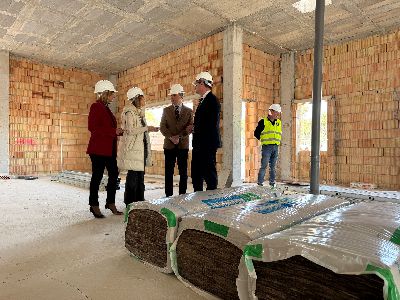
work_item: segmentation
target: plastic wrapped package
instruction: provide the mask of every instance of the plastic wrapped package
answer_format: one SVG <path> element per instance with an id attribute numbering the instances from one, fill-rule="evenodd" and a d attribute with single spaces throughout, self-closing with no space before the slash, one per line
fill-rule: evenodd
<path id="1" fill-rule="evenodd" d="M 127 211 L 126 217 L 127 223 L 125 234 L 125 245 L 131 254 L 143 262 L 165 273 L 172 273 L 170 258 L 168 253 L 170 245 L 175 241 L 180 218 L 188 214 L 211 210 L 215 211 L 228 206 L 236 205 L 250 201 L 260 199 L 270 199 L 273 197 L 271 192 L 267 187 L 249 186 L 238 187 L 199 192 L 133 203 Z"/>
<path id="2" fill-rule="evenodd" d="M 238 299 L 238 292 L 236 286 L 239 263 L 243 256 L 243 250 L 248 242 L 263 236 L 283 230 L 318 215 L 350 204 L 350 200 L 336 197 L 326 196 L 304 195 L 296 194 L 269 200 L 260 200 L 218 210 L 205 212 L 189 215 L 183 218 L 180 224 L 177 238 L 170 250 L 173 270 L 179 279 L 186 285 L 205 297 L 217 297 L 225 299 Z"/>
<path id="3" fill-rule="evenodd" d="M 254 299 L 384 299 L 399 300 L 400 276 L 399 270 L 400 256 L 400 204 L 387 202 L 362 202 L 324 214 L 292 227 L 286 230 L 251 241 L 244 249 L 244 258 L 241 262 L 239 276 L 237 282 L 241 300 Z"/>

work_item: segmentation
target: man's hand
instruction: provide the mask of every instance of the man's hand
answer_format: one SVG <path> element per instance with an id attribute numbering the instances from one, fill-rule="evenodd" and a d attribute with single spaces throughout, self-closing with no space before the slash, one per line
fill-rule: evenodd
<path id="1" fill-rule="evenodd" d="M 116 135 L 119 136 L 123 135 L 123 129 L 121 128 L 117 128 L 116 131 Z"/>
<path id="2" fill-rule="evenodd" d="M 193 131 L 193 127 L 195 126 L 191 125 L 189 125 L 186 127 L 186 132 L 187 130 L 188 134 L 191 134 Z"/>
<path id="3" fill-rule="evenodd" d="M 174 136 L 172 136 L 169 138 L 173 144 L 177 145 L 179 143 L 179 139 L 180 139 L 178 135 Z"/>

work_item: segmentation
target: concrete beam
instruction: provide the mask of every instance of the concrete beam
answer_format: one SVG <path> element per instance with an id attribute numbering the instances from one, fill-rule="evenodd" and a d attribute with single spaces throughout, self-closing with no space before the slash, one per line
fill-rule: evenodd
<path id="1" fill-rule="evenodd" d="M 294 52 L 289 52 L 291 53 L 282 54 L 281 67 L 281 88 L 280 93 L 281 97 L 282 117 L 282 136 L 280 154 L 280 160 L 281 180 L 291 180 L 292 178 L 291 172 L 292 164 L 292 153 L 293 149 L 292 144 L 292 112 L 291 108 L 294 97 L 295 79 L 295 56 Z"/>
<path id="2" fill-rule="evenodd" d="M 242 184 L 241 175 L 241 131 L 242 89 L 242 69 L 243 47 L 243 30 L 234 23 L 224 31 L 223 44 L 223 169 L 231 171 L 231 175 L 226 185 L 236 186 Z"/>
<path id="3" fill-rule="evenodd" d="M 116 115 L 118 106 L 118 97 L 116 97 L 113 102 L 109 105 L 110 110 L 111 110 L 117 119 L 120 118 L 118 117 L 120 116 Z M 109 75 L 108 78 L 109 81 L 113 83 L 116 90 L 118 91 L 117 80 L 117 75 Z"/>
<path id="4" fill-rule="evenodd" d="M 9 64 L 9 52 L 4 51 L 0 51 L 0 174 L 9 174 L 9 87 L 10 83 Z"/>

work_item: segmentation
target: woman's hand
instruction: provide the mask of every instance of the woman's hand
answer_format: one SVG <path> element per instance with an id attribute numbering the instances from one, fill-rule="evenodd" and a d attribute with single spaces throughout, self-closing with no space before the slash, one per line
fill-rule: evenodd
<path id="1" fill-rule="evenodd" d="M 121 128 L 117 128 L 116 131 L 116 135 L 119 136 L 123 135 L 124 130 Z"/>
<path id="2" fill-rule="evenodd" d="M 151 132 L 158 132 L 159 131 L 159 127 L 149 126 L 148 127 L 148 131 Z"/>

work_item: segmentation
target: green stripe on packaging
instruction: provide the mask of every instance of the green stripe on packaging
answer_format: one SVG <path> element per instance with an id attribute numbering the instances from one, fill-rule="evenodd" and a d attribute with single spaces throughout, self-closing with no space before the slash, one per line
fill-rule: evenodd
<path id="1" fill-rule="evenodd" d="M 130 209 L 131 205 L 132 204 L 128 204 L 125 210 L 124 221 L 126 223 L 127 223 Z"/>
<path id="2" fill-rule="evenodd" d="M 245 257 L 244 259 L 246 267 L 250 276 L 253 277 L 255 277 L 251 275 L 255 274 L 255 271 L 252 259 L 246 256 Z"/>
<path id="3" fill-rule="evenodd" d="M 176 221 L 176 217 L 174 213 L 170 210 L 166 208 L 162 208 L 160 211 L 162 215 L 164 215 L 166 218 L 168 223 L 168 227 L 176 227 L 177 223 Z"/>
<path id="4" fill-rule="evenodd" d="M 263 250 L 262 244 L 256 244 L 254 245 L 246 245 L 243 251 L 243 255 L 249 257 L 262 258 L 262 254 Z"/>
<path id="5" fill-rule="evenodd" d="M 238 196 L 243 199 L 243 200 L 247 202 L 255 199 L 261 199 L 261 197 L 253 193 L 245 193 Z"/>
<path id="6" fill-rule="evenodd" d="M 387 295 L 387 300 L 398 300 L 400 299 L 400 295 L 396 285 L 395 285 L 392 273 L 389 269 L 380 268 L 373 265 L 368 264 L 366 270 L 368 272 L 373 272 L 378 273 L 386 280 L 388 288 Z"/>
<path id="7" fill-rule="evenodd" d="M 400 245 L 400 228 L 397 228 L 391 237 L 390 241 L 398 245 Z"/>
<path id="8" fill-rule="evenodd" d="M 227 237 L 229 231 L 229 227 L 207 220 L 204 220 L 204 226 L 205 230 L 211 232 L 215 233 L 224 237 Z"/>

